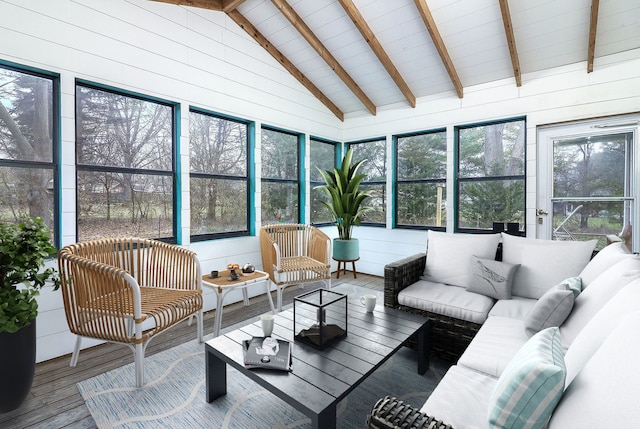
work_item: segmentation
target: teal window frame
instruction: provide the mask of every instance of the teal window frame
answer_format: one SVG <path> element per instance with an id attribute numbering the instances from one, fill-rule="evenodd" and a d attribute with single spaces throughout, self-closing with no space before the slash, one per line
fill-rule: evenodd
<path id="1" fill-rule="evenodd" d="M 365 179 L 361 182 L 361 186 L 365 185 L 382 185 L 384 200 L 384 217 L 385 221 L 381 222 L 370 222 L 364 221 L 360 224 L 363 226 L 380 227 L 386 227 L 387 209 L 387 204 L 389 197 L 386 189 L 388 173 L 388 167 L 385 165 L 385 181 L 370 181 Z M 360 140 L 345 142 L 345 151 L 359 145 L 383 141 L 385 144 L 385 163 L 386 161 L 386 137 L 382 136 L 382 137 L 371 138 Z M 355 156 L 352 161 L 353 162 L 358 161 Z M 365 200 L 364 205 L 367 205 L 367 200 Z M 363 172 L 359 169 L 359 173 Z"/>
<path id="2" fill-rule="evenodd" d="M 316 167 L 313 163 L 313 159 L 311 159 L 311 152 L 310 155 L 310 183 L 308 195 L 310 202 L 310 223 L 315 226 L 329 226 L 334 224 L 334 221 L 318 222 L 314 222 L 313 215 L 313 209 L 311 206 L 313 189 L 317 186 L 323 185 L 326 183 L 322 180 L 313 180 L 312 176 L 313 176 Z M 311 146 L 314 142 L 322 144 L 333 145 L 333 167 L 337 167 L 341 160 L 339 157 L 342 144 L 339 142 L 312 136 L 310 138 L 310 152 L 311 150 Z"/>

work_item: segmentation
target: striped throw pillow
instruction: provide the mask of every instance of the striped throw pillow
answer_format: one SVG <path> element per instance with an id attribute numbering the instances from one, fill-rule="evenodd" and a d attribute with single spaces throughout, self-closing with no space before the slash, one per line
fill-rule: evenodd
<path id="1" fill-rule="evenodd" d="M 562 345 L 558 327 L 550 327 L 539 332 L 530 338 L 509 363 L 500 377 L 490 398 L 488 417 L 490 427 L 497 429 L 530 429 L 543 428 L 561 397 L 564 389 L 566 370 Z"/>

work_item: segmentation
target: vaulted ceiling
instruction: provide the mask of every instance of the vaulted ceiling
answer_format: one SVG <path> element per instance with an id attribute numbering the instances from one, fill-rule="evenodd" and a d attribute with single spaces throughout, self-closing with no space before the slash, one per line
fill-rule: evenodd
<path id="1" fill-rule="evenodd" d="M 585 74 L 598 69 L 598 58 L 640 47 L 640 0 L 155 0 L 176 5 L 221 10 L 250 35 L 342 121 L 345 115 L 377 114 L 377 109 L 405 104 L 415 108 L 421 97 L 442 94 L 463 98 L 466 87 L 512 78 L 515 86 L 527 85 L 525 74 L 575 63 L 585 63 Z"/>

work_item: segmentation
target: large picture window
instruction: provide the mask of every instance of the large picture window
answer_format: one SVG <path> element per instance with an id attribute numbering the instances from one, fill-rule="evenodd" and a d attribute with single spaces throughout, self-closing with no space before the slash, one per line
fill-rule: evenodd
<path id="1" fill-rule="evenodd" d="M 302 138 L 297 134 L 275 129 L 262 127 L 261 154 L 262 175 L 261 184 L 261 198 L 262 202 L 261 209 L 262 225 L 277 223 L 300 223 L 299 198 L 300 189 L 299 170 L 299 150 Z"/>
<path id="2" fill-rule="evenodd" d="M 0 222 L 18 223 L 20 216 L 35 216 L 43 218 L 44 222 L 53 232 L 56 228 L 56 206 L 57 180 L 56 175 L 59 113 L 58 108 L 58 78 L 52 74 L 7 65 L 0 63 Z"/>
<path id="3" fill-rule="evenodd" d="M 519 233 L 524 234 L 525 216 L 525 138 L 526 128 L 525 119 L 518 119 L 456 127 L 457 156 L 456 189 L 457 196 L 456 205 L 456 231 L 473 230 L 494 230 L 494 224 L 515 224 Z M 509 228 L 514 233 L 516 228 Z"/>
<path id="4" fill-rule="evenodd" d="M 248 151 L 250 123 L 214 115 L 208 112 L 192 109 L 190 113 L 190 188 L 191 236 L 193 241 L 216 238 L 245 235 L 249 235 L 249 211 L 253 209 L 249 203 Z"/>
<path id="5" fill-rule="evenodd" d="M 397 227 L 419 227 L 440 228 L 444 229 L 446 221 L 446 179 L 447 153 L 446 130 L 437 130 L 423 133 L 400 135 L 395 137 L 396 155 L 396 199 L 395 208 L 396 214 L 395 221 Z"/>
<path id="6" fill-rule="evenodd" d="M 326 171 L 327 170 L 332 171 L 335 166 L 337 143 L 311 138 L 310 145 L 310 189 L 311 223 L 315 225 L 333 223 L 332 217 L 328 210 L 320 201 L 327 201 L 327 197 L 319 190 L 315 189 L 315 187 L 326 184 L 318 170 Z"/>
<path id="7" fill-rule="evenodd" d="M 175 108 L 173 104 L 77 82 L 76 87 L 76 141 L 78 228 L 78 241 L 126 235 L 147 238 L 163 238 L 175 241 L 174 192 L 175 175 L 174 168 L 175 140 Z"/>
<path id="8" fill-rule="evenodd" d="M 361 184 L 361 189 L 369 191 L 371 197 L 365 200 L 365 205 L 373 208 L 367 212 L 362 220 L 363 224 L 375 225 L 386 224 L 386 204 L 387 200 L 386 183 L 387 160 L 386 157 L 386 139 L 381 139 L 369 140 L 349 143 L 349 148 L 353 148 L 353 153 L 352 164 L 362 160 L 366 160 L 360 168 L 359 173 L 363 173 L 366 177 Z"/>

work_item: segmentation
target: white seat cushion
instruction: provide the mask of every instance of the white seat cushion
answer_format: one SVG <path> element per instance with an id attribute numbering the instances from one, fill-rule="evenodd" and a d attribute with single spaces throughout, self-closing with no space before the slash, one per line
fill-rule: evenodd
<path id="1" fill-rule="evenodd" d="M 640 354 L 640 312 L 626 317 L 610 335 L 565 390 L 563 397 L 556 408 L 548 425 L 548 429 L 587 428 L 637 428 L 640 424 L 640 407 L 637 402 L 640 397 L 640 366 L 637 361 Z"/>
<path id="2" fill-rule="evenodd" d="M 610 244 L 598 252 L 583 269 L 579 276 L 582 278 L 583 289 L 587 287 L 594 279 L 613 265 L 621 260 L 632 256 L 624 243 L 624 242 Z"/>
<path id="3" fill-rule="evenodd" d="M 504 317 L 522 320 L 526 317 L 537 301 L 536 299 L 514 296 L 508 300 L 498 300 L 492 308 L 488 316 L 495 316 Z"/>
<path id="4" fill-rule="evenodd" d="M 467 291 L 464 287 L 436 283 L 424 280 L 420 280 L 402 290 L 398 295 L 398 302 L 403 305 L 475 323 L 482 324 L 486 319 L 489 311 L 494 303 L 493 299 L 486 296 Z"/>
<path id="5" fill-rule="evenodd" d="M 488 429 L 487 416 L 489 398 L 498 379 L 458 366 L 452 366 L 444 376 L 421 409 L 425 413 L 443 421 L 457 429 Z"/>
<path id="6" fill-rule="evenodd" d="M 569 277 L 578 276 L 590 260 L 596 241 L 578 242 L 543 240 L 518 237 L 503 233 L 503 262 L 520 265 L 513 280 L 512 295 L 538 299 L 549 289 Z"/>
<path id="7" fill-rule="evenodd" d="M 492 316 L 487 319 L 458 361 L 458 365 L 496 377 L 500 376 L 513 357 L 529 339 L 525 332 L 522 320 Z"/>

